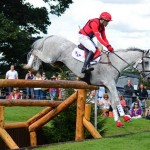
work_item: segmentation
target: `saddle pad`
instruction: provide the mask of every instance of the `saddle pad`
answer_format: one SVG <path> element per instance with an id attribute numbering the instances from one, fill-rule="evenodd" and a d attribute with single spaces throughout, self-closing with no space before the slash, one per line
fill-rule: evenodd
<path id="1" fill-rule="evenodd" d="M 79 49 L 79 48 L 76 47 L 73 51 L 72 53 L 72 57 L 82 62 L 86 61 L 85 60 L 85 56 L 84 51 Z M 95 64 L 99 62 L 100 61 L 100 57 L 96 57 L 98 58 L 92 60 L 90 63 L 91 64 Z"/>

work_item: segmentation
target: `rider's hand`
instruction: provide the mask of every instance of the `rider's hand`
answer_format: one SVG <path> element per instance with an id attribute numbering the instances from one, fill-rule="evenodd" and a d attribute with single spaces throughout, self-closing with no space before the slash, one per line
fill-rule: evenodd
<path id="1" fill-rule="evenodd" d="M 114 51 L 113 47 L 111 45 L 107 45 L 109 46 L 106 46 L 109 51 L 112 52 Z"/>

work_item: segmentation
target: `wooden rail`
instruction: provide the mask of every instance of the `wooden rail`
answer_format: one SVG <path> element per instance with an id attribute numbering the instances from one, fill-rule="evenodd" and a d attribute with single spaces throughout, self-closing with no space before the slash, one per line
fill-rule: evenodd
<path id="1" fill-rule="evenodd" d="M 17 88 L 29 87 L 36 88 L 34 87 L 48 88 L 52 87 L 53 88 L 66 88 L 83 89 L 98 89 L 98 87 L 97 86 L 89 85 L 85 82 L 80 81 L 76 81 L 60 80 L 53 81 L 49 80 L 26 80 L 20 79 L 16 80 L 10 79 L 0 79 L 0 87 L 19 87 Z"/>
<path id="2" fill-rule="evenodd" d="M 6 107 L 10 106 L 8 107 L 15 106 L 23 106 L 21 107 L 30 106 L 38 106 L 42 107 L 47 106 L 53 107 L 53 108 L 58 106 L 58 105 L 62 103 L 62 101 L 57 101 L 43 100 L 19 100 L 21 99 L 15 100 L 3 99 L 1 100 L 0 101 L 0 106 L 8 106 Z"/>

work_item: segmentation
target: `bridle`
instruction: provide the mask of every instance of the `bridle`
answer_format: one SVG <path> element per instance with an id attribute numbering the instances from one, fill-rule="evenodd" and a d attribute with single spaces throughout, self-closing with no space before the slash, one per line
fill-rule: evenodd
<path id="1" fill-rule="evenodd" d="M 134 50 L 137 51 L 143 52 L 142 53 L 142 58 L 137 60 L 135 63 L 131 64 L 130 64 L 125 60 L 117 54 L 114 52 L 103 51 L 104 54 L 106 54 L 108 60 L 109 61 L 105 62 L 100 61 L 100 63 L 105 64 L 110 64 L 119 74 L 119 76 L 121 76 L 121 72 L 113 65 L 109 58 L 109 54 L 111 53 L 115 55 L 125 63 L 128 65 L 126 68 L 130 67 L 131 69 L 137 71 L 144 79 L 143 75 L 144 77 L 144 72 L 150 72 L 150 71 L 145 71 L 144 63 L 144 59 L 146 58 L 150 59 L 150 57 L 146 55 L 148 55 L 150 51 L 150 50 L 146 51 L 138 49 Z M 142 71 L 139 71 L 137 68 L 137 67 L 140 63 L 142 66 Z"/>

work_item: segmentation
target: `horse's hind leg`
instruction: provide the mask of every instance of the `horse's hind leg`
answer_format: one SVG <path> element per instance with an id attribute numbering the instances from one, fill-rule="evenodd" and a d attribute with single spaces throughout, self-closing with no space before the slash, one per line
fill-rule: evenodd
<path id="1" fill-rule="evenodd" d="M 27 69 L 33 68 L 32 67 L 32 66 L 34 59 L 35 56 L 31 54 L 27 64 L 22 68 Z"/>
<path id="2" fill-rule="evenodd" d="M 39 58 L 41 60 L 46 63 L 50 63 L 50 64 L 54 62 L 53 59 L 52 59 L 46 55 L 43 55 L 43 52 L 38 50 L 34 50 L 33 53 L 33 54 Z"/>

